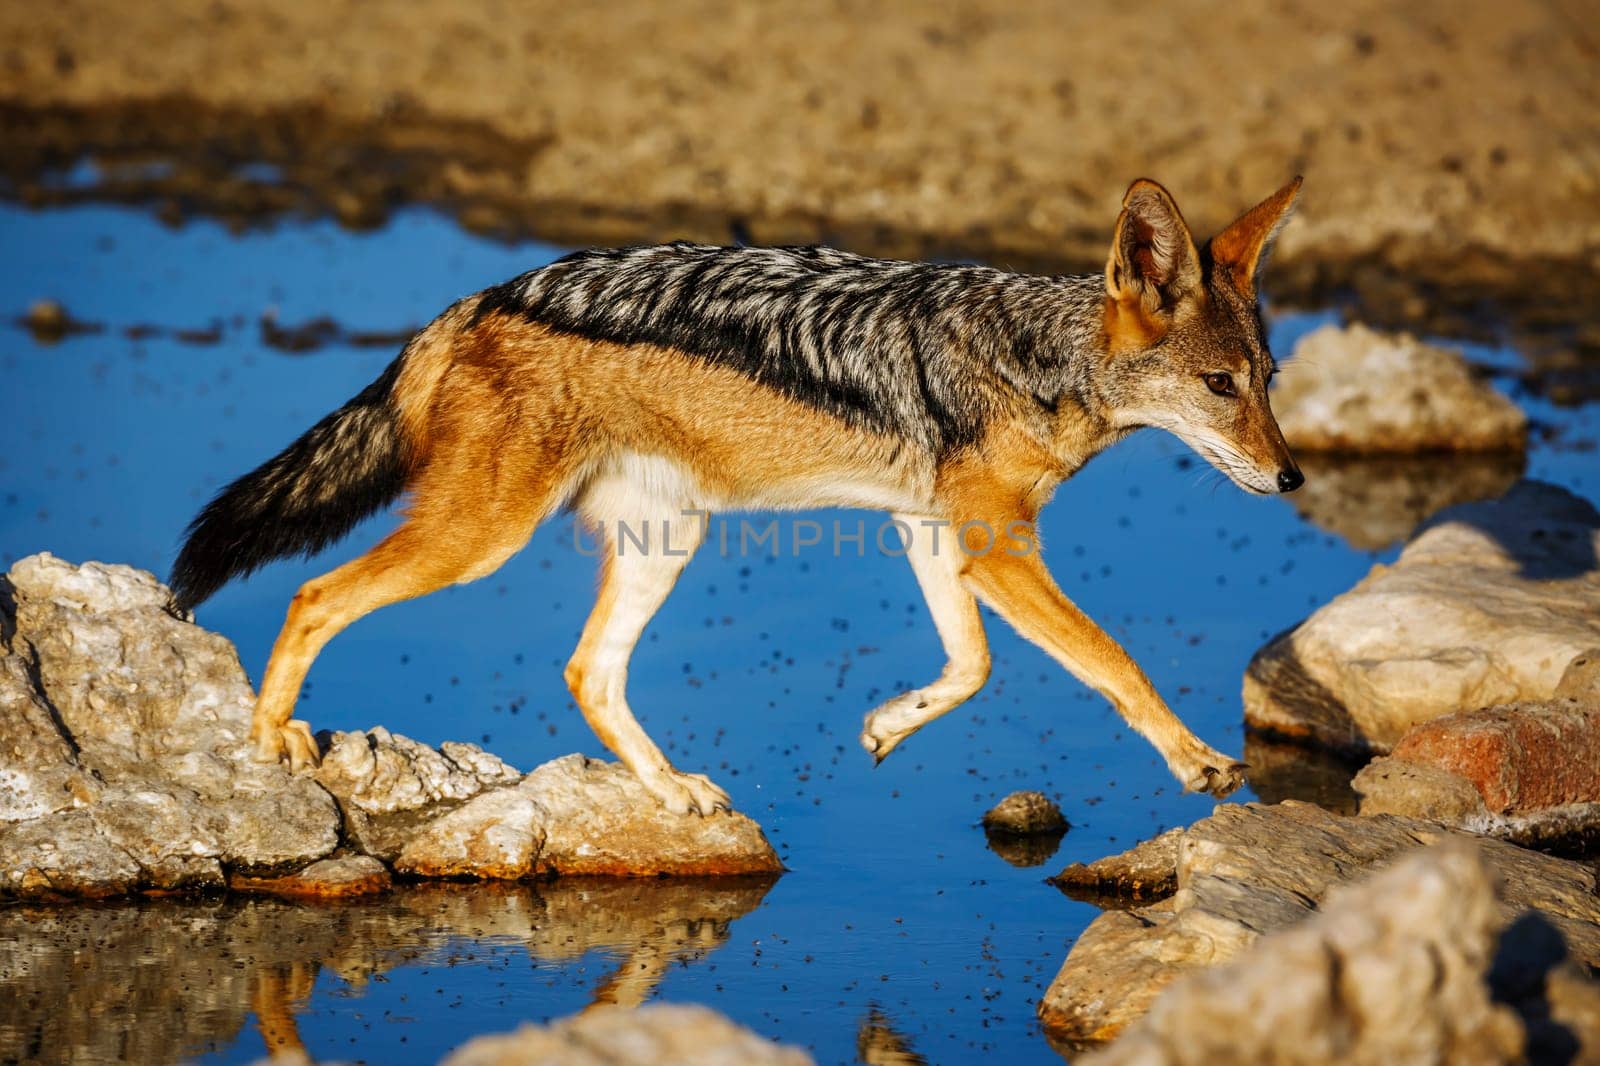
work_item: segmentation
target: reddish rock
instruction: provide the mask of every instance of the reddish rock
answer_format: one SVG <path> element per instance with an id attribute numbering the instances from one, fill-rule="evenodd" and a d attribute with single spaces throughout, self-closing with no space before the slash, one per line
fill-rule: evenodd
<path id="1" fill-rule="evenodd" d="M 1576 803 L 1600 801 L 1600 705 L 1585 706 L 1573 700 L 1554 700 L 1546 702 L 1513 704 L 1448 715 L 1412 727 L 1392 751 L 1395 758 L 1450 771 L 1472 782 L 1490 812 L 1505 813 Z"/>

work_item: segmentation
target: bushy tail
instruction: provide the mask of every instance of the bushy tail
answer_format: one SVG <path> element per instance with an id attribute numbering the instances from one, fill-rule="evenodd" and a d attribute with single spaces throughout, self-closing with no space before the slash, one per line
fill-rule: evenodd
<path id="1" fill-rule="evenodd" d="M 391 393 L 403 361 L 403 355 L 384 374 L 341 408 L 327 416 L 277 456 L 224 488 L 190 524 L 170 580 L 177 609 L 187 611 L 205 600 L 233 578 L 251 573 L 272 560 L 298 554 L 313 555 L 346 535 L 359 522 L 395 499 L 404 489 L 409 470 L 408 453 Z"/>

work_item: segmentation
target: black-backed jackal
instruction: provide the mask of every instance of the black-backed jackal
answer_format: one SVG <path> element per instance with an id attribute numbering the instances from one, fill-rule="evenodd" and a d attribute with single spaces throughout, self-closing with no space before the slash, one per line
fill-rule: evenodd
<path id="1" fill-rule="evenodd" d="M 574 254 L 459 302 L 418 334 L 379 379 L 268 463 L 224 489 L 193 522 L 172 576 L 178 607 L 190 610 L 228 580 L 281 556 L 319 551 L 404 492 L 404 522 L 368 553 L 305 584 L 293 598 L 263 678 L 251 735 L 259 757 L 300 768 L 319 760 L 311 728 L 291 714 L 311 661 L 332 636 L 375 608 L 490 574 L 525 544 L 540 521 L 570 506 L 610 539 L 621 523 L 675 521 L 675 540 L 685 512 L 845 506 L 891 511 L 915 531 L 928 521 L 970 526 L 971 537 L 1033 521 L 1056 486 L 1104 448 L 1140 426 L 1171 430 L 1248 492 L 1290 492 L 1302 482 L 1268 405 L 1273 367 L 1256 304 L 1256 269 L 1298 193 L 1298 178 L 1198 248 L 1169 193 L 1146 179 L 1128 189 L 1104 275 L 1039 278 L 972 266 L 882 261 L 825 249 L 717 248 L 684 243 Z M 1101 694 L 1156 748 L 1184 787 L 1223 796 L 1241 785 L 1244 767 L 1201 741 L 1170 711 L 1137 664 L 1058 589 L 1039 555 L 911 535 L 907 553 L 949 658 L 941 677 L 870 712 L 860 741 L 878 759 L 983 686 L 991 665 L 977 603 L 984 602 Z M 625 700 L 627 668 L 636 642 L 698 545 L 690 535 L 671 552 L 605 552 L 597 601 L 565 676 L 596 734 L 670 810 L 708 814 L 729 800 L 707 777 L 676 771 L 635 720 Z"/>

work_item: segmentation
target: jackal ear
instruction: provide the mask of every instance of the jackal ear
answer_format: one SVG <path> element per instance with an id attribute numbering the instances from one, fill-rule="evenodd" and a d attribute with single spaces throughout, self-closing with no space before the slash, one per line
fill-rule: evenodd
<path id="1" fill-rule="evenodd" d="M 1241 293 L 1254 293 L 1255 279 L 1275 238 L 1290 217 L 1303 180 L 1299 175 L 1263 202 L 1246 212 L 1208 242 L 1208 249 L 1214 270 L 1221 272 Z"/>
<path id="2" fill-rule="evenodd" d="M 1201 284 L 1200 261 L 1189 229 L 1170 194 L 1153 180 L 1139 179 L 1128 188 L 1117 223 L 1111 252 L 1106 269 L 1107 294 L 1119 301 L 1135 297 L 1151 312 L 1170 307 Z"/>

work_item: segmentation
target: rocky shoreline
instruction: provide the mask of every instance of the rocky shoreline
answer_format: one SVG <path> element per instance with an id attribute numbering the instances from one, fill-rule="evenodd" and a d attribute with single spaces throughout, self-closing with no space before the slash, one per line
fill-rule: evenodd
<path id="1" fill-rule="evenodd" d="M 1352 758 L 1347 801 L 1324 781 L 1317 802 L 1222 804 L 1211 816 L 1104 859 L 1067 866 L 1051 881 L 1066 893 L 1104 908 L 1075 943 L 1037 1010 L 1053 1042 L 1072 1050 L 1111 1044 L 1086 1062 L 1201 1063 L 1225 1054 L 1249 1061 L 1567 1062 L 1600 1057 L 1600 896 L 1593 850 L 1600 824 L 1600 515 L 1588 502 L 1556 486 L 1525 480 L 1497 499 L 1451 507 L 1426 521 L 1398 557 L 1264 647 L 1251 664 L 1242 689 L 1247 729 L 1291 743 L 1270 745 L 1273 781 L 1320 748 Z M 1532 847 L 1584 855 L 1574 861 Z"/>
<path id="2" fill-rule="evenodd" d="M 253 695 L 230 642 L 168 613 L 169 592 L 150 574 L 119 565 L 72 565 L 42 553 L 19 561 L 0 582 L 0 892 L 19 897 L 111 897 L 143 892 L 240 890 L 303 897 L 339 897 L 385 890 L 393 877 L 504 880 L 554 876 L 776 876 L 784 868 L 758 825 L 737 812 L 703 818 L 670 815 L 622 767 L 570 755 L 523 774 L 474 744 L 447 743 L 435 749 L 381 729 L 324 735 L 325 760 L 313 776 L 252 762 L 246 743 Z"/>

